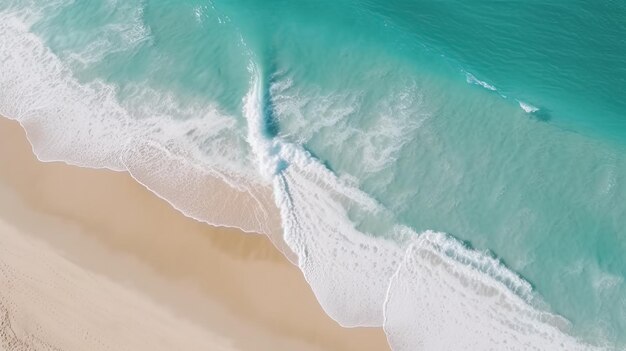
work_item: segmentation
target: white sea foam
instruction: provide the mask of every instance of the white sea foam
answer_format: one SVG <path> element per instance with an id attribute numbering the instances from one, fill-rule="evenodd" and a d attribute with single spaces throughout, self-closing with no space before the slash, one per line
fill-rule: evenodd
<path id="1" fill-rule="evenodd" d="M 0 97 L 0 114 L 16 119 L 29 130 L 31 140 L 39 158 L 46 161 L 61 160 L 87 167 L 102 167 L 118 170 L 124 169 L 119 160 L 131 134 L 128 115 L 115 100 L 113 88 L 100 82 L 95 82 L 88 86 L 83 86 L 71 78 L 71 73 L 44 45 L 38 37 L 30 33 L 26 23 L 13 15 L 0 15 L 0 52 L 3 69 L 0 81 L 3 91 Z"/>
<path id="2" fill-rule="evenodd" d="M 293 79 L 279 72 L 273 75 L 273 79 L 270 89 L 270 94 L 277 119 L 281 122 L 284 137 L 296 143 L 303 144 L 308 142 L 315 136 L 327 128 L 332 128 L 336 131 L 345 129 L 349 125 L 348 118 L 358 110 L 358 100 L 362 97 L 358 94 L 343 94 L 335 91 L 331 94 L 322 92 L 318 89 L 311 87 L 305 90 L 293 85 Z M 344 133 L 338 132 L 334 134 L 333 142 L 345 141 L 349 136 Z"/>
<path id="3" fill-rule="evenodd" d="M 445 350 L 568 350 L 600 350 L 582 343 L 564 333 L 560 328 L 568 327 L 564 320 L 556 316 L 535 309 L 492 278 L 445 255 L 432 243 L 431 236 L 435 233 L 424 233 L 408 248 L 405 258 L 391 281 L 385 308 L 385 330 L 393 351 Z"/>
<path id="4" fill-rule="evenodd" d="M 466 78 L 467 83 L 481 86 L 486 89 L 493 91 L 497 91 L 496 87 L 484 81 L 480 80 L 477 78 L 472 74 L 468 72 L 465 72 Z"/>
<path id="5" fill-rule="evenodd" d="M 303 88 L 294 85 L 291 79 L 280 74 L 276 74 L 270 89 L 271 100 L 277 117 L 281 122 L 285 138 L 300 144 L 306 143 L 315 137 L 325 140 L 326 147 L 342 149 L 345 158 L 358 160 L 363 173 L 375 173 L 385 169 L 397 161 L 403 146 L 413 139 L 416 131 L 430 115 L 425 110 L 421 93 L 414 82 L 401 84 L 388 92 L 388 98 L 371 103 L 364 92 L 333 91 L 329 93 L 313 87 Z M 363 119 L 367 119 L 367 123 L 358 123 Z"/>
<path id="6" fill-rule="evenodd" d="M 424 111 L 423 98 L 415 84 L 409 84 L 398 91 L 390 91 L 388 98 L 375 105 L 373 109 L 376 113 L 369 128 L 356 130 L 354 141 L 358 149 L 362 149 L 363 157 L 363 163 L 368 173 L 373 173 L 381 171 L 396 163 L 403 147 L 415 138 L 415 131 L 431 116 Z"/>
<path id="7" fill-rule="evenodd" d="M 150 104 L 119 104 L 114 88 L 102 82 L 81 85 L 18 17 L 0 15 L 0 60 L 3 70 L 0 80 L 0 113 L 18 120 L 28 131 L 36 153 L 42 160 L 61 160 L 81 166 L 128 170 L 134 177 L 188 215 L 214 224 L 233 225 L 249 230 L 268 232 L 279 230 L 269 204 L 273 200 L 278 207 L 285 240 L 298 257 L 298 264 L 326 312 L 343 326 L 383 326 L 394 350 L 489 350 L 496 349 L 519 350 L 594 350 L 563 333 L 557 326 L 564 324 L 562 319 L 531 307 L 532 293 L 529 284 L 490 257 L 467 248 L 445 234 L 430 232 L 418 234 L 405 227 L 390 224 L 376 234 L 361 231 L 350 217 L 356 212 L 387 221 L 385 209 L 350 182 L 338 177 L 299 145 L 264 134 L 262 76 L 258 68 L 251 64 L 252 84 L 244 105 L 244 114 L 248 122 L 247 140 L 262 180 L 241 168 L 249 162 L 232 119 L 210 106 L 191 106 L 197 116 L 174 119 L 171 114 L 187 114 L 169 95 L 136 87 L 135 99 L 146 99 Z M 228 214 L 251 213 L 246 224 Z M 228 154 L 233 148 L 244 153 Z"/>
<path id="8" fill-rule="evenodd" d="M 246 231 L 268 233 L 281 231 L 276 211 L 272 209 L 272 196 L 268 184 L 261 181 L 246 163 L 248 151 L 236 144 L 246 145 L 244 139 L 236 132 L 233 118 L 222 114 L 215 107 L 191 105 L 193 113 L 175 105 L 171 95 L 136 86 L 133 99 L 123 105 L 118 100 L 114 86 L 97 81 L 82 85 L 73 77 L 72 73 L 44 44 L 37 36 L 29 32 L 28 19 L 37 18 L 34 14 L 21 10 L 0 13 L 0 60 L 2 64 L 0 104 L 0 114 L 19 121 L 25 128 L 38 158 L 44 161 L 60 161 L 79 166 L 123 171 L 127 170 L 140 182 L 164 198 L 186 215 L 216 225 L 239 227 Z M 251 216 L 243 220 L 240 216 L 233 216 L 242 209 L 246 209 Z"/>
<path id="9" fill-rule="evenodd" d="M 258 164 L 265 175 L 273 180 L 276 203 L 280 209 L 286 242 L 299 258 L 298 264 L 325 311 L 342 326 L 376 326 L 383 325 L 394 350 L 491 350 L 495 349 L 526 350 L 593 350 L 589 346 L 580 343 L 558 328 L 568 326 L 563 318 L 532 308 L 533 295 L 531 286 L 492 257 L 471 249 L 442 233 L 426 232 L 419 235 L 406 227 L 395 226 L 378 236 L 360 231 L 351 220 L 348 211 L 365 204 L 366 194 L 339 184 L 341 180 L 329 174 L 328 170 L 299 147 L 280 138 L 264 135 L 262 126 L 265 121 L 260 71 L 251 63 L 252 87 L 245 103 L 245 113 L 249 126 L 248 139 L 258 157 Z M 361 211 L 383 218 L 385 211 L 374 207 L 362 207 Z"/>
<path id="10" fill-rule="evenodd" d="M 84 68 L 90 65 L 101 61 L 106 57 L 115 53 L 134 50 L 142 43 L 149 41 L 151 38 L 151 30 L 143 21 L 144 7 L 143 3 L 135 1 L 109 1 L 109 7 L 112 12 L 115 8 L 117 15 L 115 20 L 110 20 L 104 25 L 90 32 L 90 43 L 78 51 L 65 51 L 61 55 L 68 58 L 72 64 Z"/>
<path id="11" fill-rule="evenodd" d="M 358 206 L 375 215 L 380 207 L 364 193 L 345 184 L 298 146 L 287 142 L 279 138 L 269 139 L 263 133 L 263 128 L 261 76 L 254 64 L 250 68 L 253 76 L 252 89 L 246 99 L 245 114 L 248 120 L 249 140 L 253 150 L 258 156 L 259 167 L 265 176 L 273 180 L 276 203 L 280 208 L 285 240 L 299 258 L 299 265 L 325 311 L 342 326 L 355 326 L 359 325 L 378 326 L 382 325 L 382 305 L 387 287 L 387 278 L 391 276 L 403 252 L 391 241 L 369 238 L 355 228 L 346 211 L 346 205 Z"/>
<path id="12" fill-rule="evenodd" d="M 518 100 L 518 103 L 521 108 L 527 113 L 533 113 L 539 110 L 540 109 L 528 103 L 521 101 Z"/>

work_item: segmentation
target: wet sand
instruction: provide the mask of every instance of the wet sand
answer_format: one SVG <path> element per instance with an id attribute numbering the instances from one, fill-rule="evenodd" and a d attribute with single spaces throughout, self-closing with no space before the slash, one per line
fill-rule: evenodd
<path id="1" fill-rule="evenodd" d="M 11 350 L 142 350 L 200 349 L 208 350 L 389 350 L 381 328 L 343 328 L 325 315 L 300 272 L 262 235 L 244 233 L 233 229 L 213 227 L 186 217 L 131 178 L 127 173 L 80 168 L 57 162 L 43 163 L 36 160 L 20 126 L 15 122 L 0 117 L 0 348 Z"/>

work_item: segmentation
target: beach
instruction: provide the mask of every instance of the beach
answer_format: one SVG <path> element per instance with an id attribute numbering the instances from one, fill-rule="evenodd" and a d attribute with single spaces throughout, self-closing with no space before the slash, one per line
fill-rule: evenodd
<path id="1" fill-rule="evenodd" d="M 626 351 L 626 91 L 626 2 L 509 2 L 344 0 L 321 1 L 0 0 L 0 350 L 393 350 L 509 350 Z"/>
<path id="2" fill-rule="evenodd" d="M 0 349 L 15 350 L 389 350 L 382 328 L 342 328 L 324 313 L 298 268 L 293 265 L 262 235 L 245 233 L 235 229 L 213 227 L 186 217 L 131 178 L 127 173 L 80 168 L 59 162 L 45 163 L 37 161 L 21 127 L 15 122 L 0 117 Z"/>

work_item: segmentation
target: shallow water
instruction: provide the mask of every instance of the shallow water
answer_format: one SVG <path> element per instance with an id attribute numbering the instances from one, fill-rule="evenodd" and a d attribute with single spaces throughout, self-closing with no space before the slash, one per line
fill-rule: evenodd
<path id="1" fill-rule="evenodd" d="M 417 349 L 419 340 L 438 349 L 450 348 L 416 314 L 427 313 L 436 321 L 455 320 L 455 328 L 471 330 L 461 341 L 483 349 L 506 342 L 533 348 L 591 349 L 585 342 L 622 350 L 626 344 L 626 230 L 626 64 L 626 6 L 620 3 L 554 2 L 549 4 L 505 2 L 327 1 L 165 1 L 7 1 L 0 4 L 1 114 L 17 119 L 29 130 L 38 156 L 45 160 L 59 159 L 83 166 L 127 170 L 185 213 L 214 224 L 237 226 L 249 231 L 272 232 L 270 207 L 278 206 L 286 242 L 299 257 L 299 264 L 325 310 L 342 325 L 384 325 L 394 350 Z M 460 303 L 451 311 L 440 310 L 448 300 Z M 206 190 L 207 179 L 218 188 Z M 242 218 L 231 213 L 250 213 Z"/>

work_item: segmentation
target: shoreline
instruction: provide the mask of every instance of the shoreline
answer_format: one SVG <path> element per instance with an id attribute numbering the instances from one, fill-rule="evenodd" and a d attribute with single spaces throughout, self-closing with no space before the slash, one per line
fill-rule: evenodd
<path id="1" fill-rule="evenodd" d="M 51 276 L 35 262 L 13 262 L 0 256 L 0 266 L 44 277 L 59 286 L 83 292 L 81 299 L 89 302 L 94 312 L 118 326 L 125 325 L 119 310 L 129 300 L 145 301 L 146 306 L 137 307 L 136 314 L 149 313 L 161 316 L 149 322 L 175 326 L 174 320 L 182 320 L 179 328 L 157 336 L 173 345 L 188 333 L 191 340 L 222 340 L 224 349 L 245 350 L 389 350 L 382 328 L 342 328 L 324 313 L 300 271 L 277 250 L 266 236 L 244 233 L 235 229 L 209 226 L 184 216 L 134 180 L 126 173 L 81 168 L 56 162 L 43 163 L 36 160 L 19 124 L 0 117 L 0 238 L 15 246 L 24 245 L 33 257 L 47 257 L 45 267 L 67 267 Z M 40 290 L 39 282 L 18 282 L 35 296 L 55 299 L 36 303 L 10 293 L 0 292 L 0 300 L 27 307 L 18 312 L 23 316 L 9 314 L 9 321 L 24 320 L 27 325 L 38 325 L 33 335 L 52 344 L 66 345 L 77 334 L 47 334 L 48 323 L 85 323 L 90 335 L 97 335 L 99 339 L 125 346 L 112 331 L 99 328 L 97 323 L 78 313 L 79 309 L 63 293 Z M 115 293 L 120 302 L 116 304 L 92 291 L 91 278 Z M 68 313 L 62 318 L 44 322 L 46 304 L 56 304 Z M 136 341 L 150 336 L 150 328 L 135 327 L 136 331 L 124 331 Z"/>

